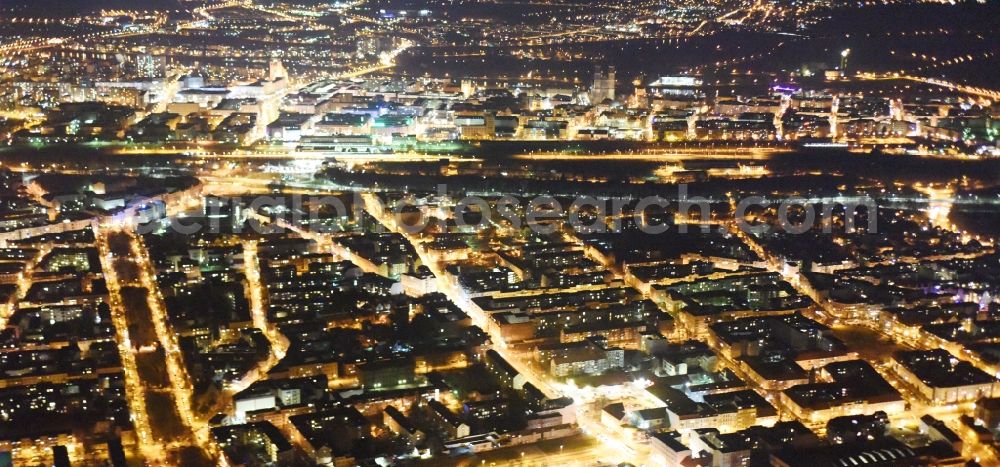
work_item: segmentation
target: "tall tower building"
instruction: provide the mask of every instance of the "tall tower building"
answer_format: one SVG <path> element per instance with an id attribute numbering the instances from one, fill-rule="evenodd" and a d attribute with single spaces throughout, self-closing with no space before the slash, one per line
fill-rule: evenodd
<path id="1" fill-rule="evenodd" d="M 156 56 L 148 54 L 140 54 L 135 57 L 135 66 L 138 76 L 146 78 L 164 77 L 166 70 L 166 61 L 164 56 Z"/>
<path id="2" fill-rule="evenodd" d="M 645 86 L 643 83 L 642 77 L 638 77 L 632 82 L 633 86 L 633 92 L 628 105 L 633 108 L 643 108 L 647 107 L 648 101 L 648 97 Z"/>
<path id="3" fill-rule="evenodd" d="M 467 98 L 471 97 L 476 91 L 475 85 L 471 79 L 462 79 L 460 83 L 461 87 L 461 91 L 464 97 Z"/>
<path id="4" fill-rule="evenodd" d="M 616 71 L 614 66 L 610 66 L 605 70 L 600 67 L 595 67 L 594 78 L 590 96 L 591 103 L 598 104 L 606 99 L 615 100 Z"/>
<path id="5" fill-rule="evenodd" d="M 283 64 L 280 59 L 275 58 L 270 60 L 269 66 L 269 70 L 268 79 L 271 81 L 276 81 L 280 79 L 288 79 L 288 74 Z"/>

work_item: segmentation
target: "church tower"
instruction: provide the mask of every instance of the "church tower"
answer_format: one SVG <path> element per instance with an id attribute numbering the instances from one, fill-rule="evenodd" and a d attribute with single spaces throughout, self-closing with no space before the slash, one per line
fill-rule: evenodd
<path id="1" fill-rule="evenodd" d="M 605 71 L 600 67 L 595 67 L 594 77 L 590 95 L 591 104 L 597 104 L 607 99 L 615 100 L 615 96 L 616 72 L 614 66 L 609 66 Z"/>

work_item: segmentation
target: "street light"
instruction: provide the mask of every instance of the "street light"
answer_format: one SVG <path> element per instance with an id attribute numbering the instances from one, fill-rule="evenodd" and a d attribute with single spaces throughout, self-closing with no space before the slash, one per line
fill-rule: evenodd
<path id="1" fill-rule="evenodd" d="M 848 48 L 841 51 L 841 63 L 840 67 L 843 72 L 846 72 L 847 62 L 848 57 L 852 49 Z"/>

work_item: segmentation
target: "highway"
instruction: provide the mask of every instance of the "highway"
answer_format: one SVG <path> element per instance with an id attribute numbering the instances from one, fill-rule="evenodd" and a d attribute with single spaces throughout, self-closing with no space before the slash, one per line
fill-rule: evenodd
<path id="1" fill-rule="evenodd" d="M 957 83 L 941 79 L 905 75 L 900 78 L 912 81 L 920 82 L 950 89 L 967 94 L 990 99 L 994 101 L 1000 100 L 1000 91 Z"/>
<path id="2" fill-rule="evenodd" d="M 928 84 L 954 90 L 961 93 L 991 100 L 992 102 L 1000 101 L 1000 91 L 983 87 L 967 85 L 938 78 L 933 78 L 897 73 L 860 73 L 854 78 L 860 80 L 906 80 Z"/>
<path id="3" fill-rule="evenodd" d="M 712 19 L 706 19 L 702 21 L 692 30 L 688 32 L 688 35 L 693 36 L 699 32 L 706 26 L 713 21 L 721 22 L 738 13 L 744 9 L 740 8 L 731 11 L 716 18 Z"/>
<path id="4" fill-rule="evenodd" d="M 592 161 L 598 160 L 661 162 L 682 162 L 696 157 L 700 159 L 727 160 L 765 160 L 777 153 L 792 151 L 791 149 L 772 147 L 755 147 L 753 148 L 685 148 L 641 151 L 643 152 L 624 153 L 584 154 L 564 152 L 544 152 L 520 154 L 515 155 L 515 159 L 532 160 L 559 160 L 563 161 L 582 160 Z"/>
<path id="5" fill-rule="evenodd" d="M 404 39 L 400 41 L 400 45 L 393 49 L 392 51 L 386 52 L 379 56 L 379 62 L 374 64 L 359 68 L 345 71 L 336 75 L 334 79 L 346 79 L 355 78 L 369 74 L 390 69 L 395 67 L 395 59 L 406 50 L 414 45 L 413 42 Z"/>
<path id="6" fill-rule="evenodd" d="M 240 6 L 252 6 L 252 0 L 232 0 L 224 2 L 202 6 L 194 9 L 192 12 L 196 18 L 188 22 L 178 23 L 177 29 L 198 28 L 201 22 L 215 20 L 215 17 L 209 12 L 219 9 Z"/>
<path id="7" fill-rule="evenodd" d="M 0 57 L 25 52 L 30 52 L 92 39 L 101 39 L 127 37 L 149 34 L 158 30 L 166 24 L 167 16 L 162 14 L 157 16 L 157 21 L 152 24 L 130 28 L 120 28 L 104 32 L 52 38 L 38 38 L 26 39 L 0 44 Z"/>

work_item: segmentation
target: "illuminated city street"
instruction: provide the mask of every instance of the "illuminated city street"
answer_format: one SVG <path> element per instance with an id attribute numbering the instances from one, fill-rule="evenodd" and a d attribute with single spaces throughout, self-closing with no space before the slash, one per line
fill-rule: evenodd
<path id="1" fill-rule="evenodd" d="M 1000 85 L 997 74 L 1000 3 L 992 1 L 672 0 L 269 1 L 253 0 L 5 0 L 0 12 L 0 466 L 203 466 L 710 467 L 993 466 L 1000 462 Z"/>

